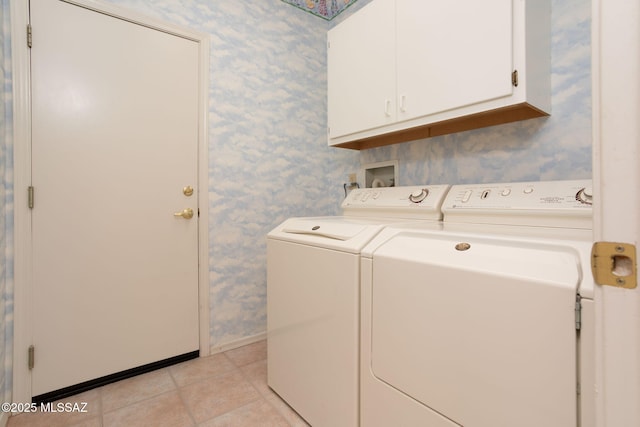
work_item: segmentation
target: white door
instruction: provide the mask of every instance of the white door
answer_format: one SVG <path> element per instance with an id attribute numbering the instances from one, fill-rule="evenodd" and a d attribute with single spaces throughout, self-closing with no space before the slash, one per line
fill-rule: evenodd
<path id="1" fill-rule="evenodd" d="M 33 29 L 32 66 L 32 184 L 36 191 L 32 219 L 33 241 L 33 343 L 35 347 L 35 365 L 32 372 L 32 394 L 36 396 L 96 378 L 198 350 L 198 209 L 197 190 L 199 55 L 197 42 L 57 0 L 31 0 L 31 21 Z M 192 219 L 173 215 L 186 209 L 195 211 Z M 193 187 L 193 195 L 182 189 Z"/>

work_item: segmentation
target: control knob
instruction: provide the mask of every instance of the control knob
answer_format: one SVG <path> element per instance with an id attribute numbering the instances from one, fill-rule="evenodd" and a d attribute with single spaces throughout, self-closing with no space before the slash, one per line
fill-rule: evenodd
<path id="1" fill-rule="evenodd" d="M 584 204 L 592 205 L 593 201 L 593 192 L 591 187 L 586 187 L 579 190 L 576 194 L 576 200 L 581 203 Z"/>
<path id="2" fill-rule="evenodd" d="M 409 195 L 409 200 L 413 203 L 420 203 L 428 196 L 429 192 L 430 191 L 426 188 L 421 188 L 423 189 L 415 191 Z"/>

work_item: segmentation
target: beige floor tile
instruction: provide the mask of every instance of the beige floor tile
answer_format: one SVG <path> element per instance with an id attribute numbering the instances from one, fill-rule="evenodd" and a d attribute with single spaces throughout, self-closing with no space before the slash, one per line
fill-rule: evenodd
<path id="1" fill-rule="evenodd" d="M 75 417 L 72 419 L 64 416 L 67 414 L 39 413 L 24 413 L 10 417 L 7 424 L 8 427 L 100 427 L 101 425 L 100 416 L 86 416 L 86 418 L 80 417 Z"/>
<path id="2" fill-rule="evenodd" d="M 78 423 L 65 424 L 65 427 L 102 427 L 103 425 L 100 417 L 95 417 L 93 418 L 81 421 Z"/>
<path id="3" fill-rule="evenodd" d="M 75 414 L 70 418 L 67 413 L 34 412 L 36 413 L 27 413 L 11 416 L 7 425 L 9 427 L 61 427 L 100 426 L 100 415 L 82 414 Z"/>
<path id="4" fill-rule="evenodd" d="M 196 422 L 201 427 L 218 427 L 222 426 L 243 427 L 257 426 L 262 427 L 275 426 L 309 427 L 307 423 L 278 396 L 267 384 L 266 340 L 212 356 L 190 361 L 128 379 L 61 400 L 62 403 L 87 403 L 87 413 L 44 413 L 22 414 L 8 418 L 8 427 L 121 427 L 167 426 L 172 427 L 193 426 Z"/>
<path id="5" fill-rule="evenodd" d="M 104 386 L 102 390 L 102 402 L 103 412 L 108 412 L 176 389 L 175 384 L 172 379 L 167 368 L 166 368 L 140 375 L 111 384 Z"/>
<path id="6" fill-rule="evenodd" d="M 199 382 L 191 384 L 180 389 L 180 392 L 185 403 L 197 422 L 202 422 L 220 415 L 245 405 L 260 398 L 260 394 L 255 389 L 244 377 L 240 371 L 234 371 L 233 372 L 209 378 Z"/>
<path id="7" fill-rule="evenodd" d="M 267 381 L 267 360 L 262 360 L 244 366 L 240 369 L 251 383 L 261 394 L 266 395 L 273 393 L 268 386 Z"/>
<path id="8" fill-rule="evenodd" d="M 86 392 L 57 401 L 50 404 L 38 405 L 38 408 L 48 408 L 48 412 L 26 413 L 13 416 L 9 418 L 8 427 L 20 427 L 24 426 L 35 427 L 63 427 L 72 426 L 76 427 L 85 426 L 100 426 L 101 409 L 100 402 L 100 393 L 99 389 L 94 389 Z"/>
<path id="9" fill-rule="evenodd" d="M 274 408 L 265 401 L 261 399 L 222 415 L 199 425 L 199 427 L 289 427 L 290 425 Z"/>
<path id="10" fill-rule="evenodd" d="M 179 387 L 203 380 L 203 379 L 227 373 L 236 369 L 236 368 L 224 354 L 221 353 L 213 355 L 195 359 L 175 365 L 169 368 L 169 371 Z"/>
<path id="11" fill-rule="evenodd" d="M 261 360 L 265 360 L 267 357 L 267 349 L 266 340 L 262 340 L 251 344 L 231 350 L 224 353 L 236 366 L 242 366 Z"/>
<path id="12" fill-rule="evenodd" d="M 281 398 L 274 392 L 271 390 L 271 394 L 265 396 L 265 400 L 271 404 L 289 423 L 293 427 L 309 427 L 311 426 Z"/>
<path id="13" fill-rule="evenodd" d="M 291 426 L 300 427 L 309 426 L 302 418 L 267 385 L 267 361 L 263 360 L 242 367 L 241 369 L 245 376 L 267 401 L 289 422 Z"/>
<path id="14" fill-rule="evenodd" d="M 134 427 L 185 427 L 194 425 L 193 421 L 187 409 L 184 405 L 177 391 L 172 391 L 114 411 L 105 413 L 103 419 L 103 427 Z"/>

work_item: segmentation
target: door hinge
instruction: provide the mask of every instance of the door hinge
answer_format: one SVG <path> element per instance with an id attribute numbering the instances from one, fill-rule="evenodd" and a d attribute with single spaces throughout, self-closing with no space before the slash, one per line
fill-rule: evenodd
<path id="1" fill-rule="evenodd" d="M 595 242 L 592 247 L 591 258 L 591 267 L 594 280 L 597 284 L 628 289 L 635 289 L 637 286 L 637 269 L 636 250 L 635 245 L 626 243 L 610 242 Z"/>
<path id="2" fill-rule="evenodd" d="M 32 48 L 32 28 L 31 24 L 28 24 L 27 27 L 27 44 L 28 48 Z"/>
<path id="3" fill-rule="evenodd" d="M 28 366 L 29 370 L 32 370 L 34 368 L 35 358 L 35 349 L 34 345 L 30 345 L 28 349 Z"/>
<path id="4" fill-rule="evenodd" d="M 33 209 L 34 207 L 34 188 L 33 186 L 29 186 L 28 189 L 28 205 L 29 209 Z"/>
<path id="5" fill-rule="evenodd" d="M 512 85 L 515 87 L 519 86 L 518 85 L 518 71 L 516 70 L 515 69 L 512 73 L 511 77 Z"/>
<path id="6" fill-rule="evenodd" d="M 576 296 L 575 305 L 575 327 L 577 331 L 581 330 L 581 311 L 582 307 L 581 302 L 581 297 L 578 293 Z"/>

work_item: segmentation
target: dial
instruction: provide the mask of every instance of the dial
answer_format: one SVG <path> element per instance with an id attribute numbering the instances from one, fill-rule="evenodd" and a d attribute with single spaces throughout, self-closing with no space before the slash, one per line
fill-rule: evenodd
<path id="1" fill-rule="evenodd" d="M 415 191 L 409 195 L 409 200 L 414 203 L 420 203 L 428 196 L 429 192 L 428 188 L 423 188 L 423 189 Z"/>
<path id="2" fill-rule="evenodd" d="M 592 205 L 593 201 L 593 191 L 591 187 L 586 187 L 579 190 L 576 194 L 576 200 L 581 203 L 584 204 Z"/>

